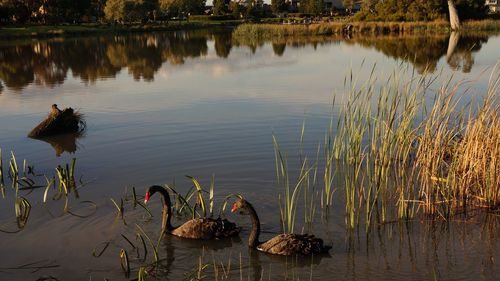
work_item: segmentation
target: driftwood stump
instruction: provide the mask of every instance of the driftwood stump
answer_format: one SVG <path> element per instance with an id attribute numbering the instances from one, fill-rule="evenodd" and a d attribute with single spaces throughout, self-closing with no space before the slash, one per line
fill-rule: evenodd
<path id="1" fill-rule="evenodd" d="M 31 131 L 28 135 L 28 137 L 35 138 L 39 138 L 57 135 L 61 134 L 74 133 L 81 133 L 85 128 L 85 123 L 83 117 L 80 113 L 76 112 L 71 108 L 67 108 L 62 111 L 58 109 L 55 103 L 52 107 L 51 111 L 45 119 L 33 129 Z"/>

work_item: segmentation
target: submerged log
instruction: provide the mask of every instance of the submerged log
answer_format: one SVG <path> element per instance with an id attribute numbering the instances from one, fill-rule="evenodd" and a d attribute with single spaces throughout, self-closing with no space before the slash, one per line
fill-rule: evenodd
<path id="1" fill-rule="evenodd" d="M 63 110 L 59 110 L 56 104 L 54 104 L 51 111 L 45 119 L 33 129 L 31 131 L 28 135 L 28 137 L 35 138 L 39 138 L 52 136 L 61 134 L 74 133 L 79 133 L 83 132 L 86 126 L 83 117 L 83 115 L 75 111 L 71 108 L 67 108 Z"/>

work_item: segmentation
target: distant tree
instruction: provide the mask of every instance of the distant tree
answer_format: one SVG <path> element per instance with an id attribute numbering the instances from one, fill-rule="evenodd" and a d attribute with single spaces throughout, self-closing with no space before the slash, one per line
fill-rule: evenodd
<path id="1" fill-rule="evenodd" d="M 273 13 L 277 14 L 288 10 L 288 4 L 286 0 L 271 0 L 271 6 Z"/>
<path id="2" fill-rule="evenodd" d="M 487 8 L 484 4 L 483 0 L 398 0 L 390 0 L 378 1 L 370 11 L 367 7 L 370 1 L 366 0 L 363 4 L 363 8 L 361 12 L 356 15 L 356 19 L 360 20 L 377 21 L 430 21 L 440 19 L 450 18 L 450 23 L 453 29 L 458 29 L 460 25 L 460 19 L 474 19 L 483 18 L 487 12 Z"/>
<path id="3" fill-rule="evenodd" d="M 168 12 L 170 14 L 180 14 L 184 13 L 199 14 L 204 13 L 206 0 L 159 0 L 159 5 L 160 9 L 164 12 Z"/>
<path id="4" fill-rule="evenodd" d="M 446 12 L 443 0 L 385 0 L 383 1 L 378 1 L 375 5 L 368 8 L 374 2 L 365 1 L 363 4 L 362 10 L 354 17 L 359 20 L 376 21 L 428 21 L 446 17 Z"/>
<path id="5" fill-rule="evenodd" d="M 324 1 L 322 0 L 302 0 L 300 5 L 299 10 L 300 11 L 304 13 L 313 14 L 318 14 L 322 12 L 323 10 L 324 5 Z"/>
<path id="6" fill-rule="evenodd" d="M 120 21 L 125 19 L 126 15 L 126 0 L 107 0 L 104 9 L 105 18 L 109 21 Z"/>
<path id="7" fill-rule="evenodd" d="M 263 2 L 259 0 L 247 0 L 246 11 L 246 17 L 249 18 L 254 18 L 254 19 L 262 17 L 263 13 L 263 9 L 262 8 Z"/>
<path id="8" fill-rule="evenodd" d="M 455 3 L 460 19 L 480 19 L 485 18 L 488 12 L 488 8 L 485 4 L 485 0 L 454 0 L 450 2 Z"/>
<path id="9" fill-rule="evenodd" d="M 169 8 L 168 7 L 172 1 L 170 0 L 158 0 L 159 7 L 161 11 L 165 11 Z"/>
<path id="10" fill-rule="evenodd" d="M 361 8 L 365 10 L 371 11 L 380 0 L 363 0 L 362 2 L 362 6 Z"/>
<path id="11" fill-rule="evenodd" d="M 91 5 L 90 0 L 43 0 L 39 2 L 41 3 L 40 7 L 38 11 L 44 11 L 42 17 L 45 22 L 59 23 L 60 22 L 79 22 L 84 14 L 90 9 Z"/>
<path id="12" fill-rule="evenodd" d="M 104 8 L 104 12 L 105 16 L 108 21 L 114 21 L 118 20 L 129 21 L 141 21 L 152 18 L 153 11 L 157 10 L 159 5 L 157 0 L 107 0 Z"/>
<path id="13" fill-rule="evenodd" d="M 347 9 L 352 9 L 354 7 L 355 1 L 353 0 L 342 0 L 342 2 L 343 6 Z"/>
<path id="14" fill-rule="evenodd" d="M 227 0 L 213 0 L 213 14 L 216 15 L 223 15 L 228 13 L 229 11 L 229 1 Z"/>
<path id="15" fill-rule="evenodd" d="M 7 14 L 6 18 L 10 21 L 16 23 L 23 23 L 30 22 L 32 18 L 32 14 L 40 7 L 40 0 L 0 0 L 0 6 L 2 6 Z"/>
<path id="16" fill-rule="evenodd" d="M 152 11 L 159 8 L 159 4 L 158 0 L 140 0 L 138 1 L 143 3 L 141 5 L 143 10 L 148 11 Z"/>
<path id="17" fill-rule="evenodd" d="M 244 11 L 244 7 L 237 2 L 235 1 L 231 1 L 229 4 L 229 10 L 232 15 L 236 18 L 240 18 L 240 16 Z"/>
<path id="18" fill-rule="evenodd" d="M 409 6 L 408 4 L 405 20 L 410 21 L 430 21 L 445 18 L 446 14 L 446 11 L 444 3 L 442 0 L 413 0 L 415 1 L 410 1 Z"/>
<path id="19" fill-rule="evenodd" d="M 134 10 L 138 13 L 137 18 L 141 20 L 153 20 L 154 18 L 154 12 L 159 9 L 159 5 L 158 0 L 133 0 L 134 4 Z"/>
<path id="20" fill-rule="evenodd" d="M 9 1 L 5 0 L 0 0 L 0 24 L 3 23 L 10 21 L 11 7 Z"/>
<path id="21" fill-rule="evenodd" d="M 106 2 L 106 0 L 90 0 L 91 4 L 89 16 L 94 17 L 96 21 L 101 21 L 104 17 L 104 9 Z"/>

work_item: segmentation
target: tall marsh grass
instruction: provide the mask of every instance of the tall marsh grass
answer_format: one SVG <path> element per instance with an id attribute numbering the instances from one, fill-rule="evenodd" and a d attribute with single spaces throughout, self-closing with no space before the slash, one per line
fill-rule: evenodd
<path id="1" fill-rule="evenodd" d="M 367 34 L 381 34 L 402 33 L 406 34 L 419 33 L 446 33 L 451 32 L 448 21 L 418 22 L 345 22 L 328 22 L 308 24 L 296 24 L 292 25 L 276 24 L 245 24 L 239 25 L 234 31 L 232 36 L 236 39 L 248 38 L 267 39 L 273 39 L 285 37 L 318 35 L 328 35 L 341 34 L 346 32 L 350 33 Z M 500 21 L 496 20 L 483 20 L 481 21 L 467 21 L 463 23 L 463 31 L 500 31 Z"/>
<path id="2" fill-rule="evenodd" d="M 273 134 L 273 141 L 275 152 L 276 175 L 278 184 L 281 190 L 279 197 L 279 201 L 281 228 L 284 233 L 293 233 L 295 228 L 295 220 L 301 192 L 304 194 L 305 216 L 306 223 L 311 223 L 314 216 L 314 202 L 315 198 L 313 196 L 315 188 L 316 182 L 317 163 L 310 163 L 309 159 L 300 154 L 300 167 L 298 177 L 296 181 L 291 181 L 287 154 L 282 149 L 279 144 L 277 137 Z M 301 134 L 301 145 L 302 147 L 304 132 L 304 125 Z"/>
<path id="3" fill-rule="evenodd" d="M 447 217 L 454 214 L 458 211 L 466 213 L 468 207 L 497 208 L 500 204 L 500 118 L 499 75 L 497 67 L 492 74 L 486 96 L 479 107 L 459 108 L 453 98 L 457 93 L 457 88 L 449 89 L 444 88 L 440 90 L 440 96 L 435 100 L 434 105 L 422 127 L 422 132 L 419 137 L 416 156 L 419 180 L 421 185 L 420 194 L 424 212 Z M 454 112 L 461 112 L 457 119 Z M 450 127 L 450 123 L 456 125 Z"/>
<path id="4" fill-rule="evenodd" d="M 469 95 L 474 81 L 453 82 L 453 77 L 446 79 L 439 73 L 433 75 L 426 73 L 422 75 L 408 65 L 401 65 L 384 79 L 377 75 L 377 66 L 373 66 L 368 78 L 361 82 L 351 70 L 347 75 L 344 84 L 345 92 L 342 97 L 339 116 L 334 129 L 332 120 L 323 145 L 324 155 L 310 164 L 306 157 L 300 156 L 297 180 L 292 185 L 287 158 L 278 144 L 277 138 L 273 135 L 275 149 L 277 177 L 281 187 L 280 204 L 282 226 L 285 232 L 293 232 L 299 194 L 304 193 L 305 199 L 315 196 L 303 186 L 312 178 L 315 188 L 322 191 L 321 206 L 327 210 L 331 204 L 332 189 L 340 190 L 345 204 L 346 224 L 351 230 L 363 222 L 368 232 L 371 226 L 399 220 L 411 220 L 420 215 L 436 218 L 449 219 L 458 214 L 467 214 L 468 209 L 498 209 L 500 205 L 500 84 L 500 62 L 492 69 L 486 92 L 469 102 L 462 101 Z M 323 186 L 316 182 L 317 170 L 323 171 Z M 343 186 L 332 186 L 335 175 L 341 177 Z M 313 214 L 314 203 L 305 206 Z M 301 148 L 305 129 L 301 129 Z"/>
<path id="5" fill-rule="evenodd" d="M 465 104 L 461 102 L 467 89 L 463 81 L 451 86 L 449 80 L 445 80 L 442 87 L 433 92 L 432 87 L 442 79 L 441 75 L 417 75 L 408 67 L 395 70 L 377 89 L 374 69 L 364 85 L 357 85 L 352 73 L 347 78 L 347 100 L 342 108 L 331 154 L 337 156 L 338 164 L 345 169 L 345 194 L 347 225 L 354 229 L 361 211 L 365 211 L 364 222 L 370 226 L 375 218 L 377 223 L 385 223 L 395 219 L 413 219 L 419 210 L 423 214 L 441 217 L 447 219 L 460 212 L 466 212 L 467 208 L 497 208 L 500 204 L 500 109 L 499 87 L 500 73 L 498 63 L 492 71 L 487 92 L 483 100 Z"/>

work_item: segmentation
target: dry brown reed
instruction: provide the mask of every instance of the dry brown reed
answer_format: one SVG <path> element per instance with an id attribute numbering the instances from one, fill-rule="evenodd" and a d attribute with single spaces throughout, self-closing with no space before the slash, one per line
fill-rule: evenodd
<path id="1" fill-rule="evenodd" d="M 457 88 L 450 90 L 442 89 L 429 115 L 423 124 L 423 129 L 418 142 L 416 161 L 419 171 L 418 173 L 421 185 L 420 196 L 423 201 L 422 205 L 425 213 L 447 217 L 457 212 L 466 212 L 468 207 L 476 207 L 497 208 L 500 203 L 500 102 L 498 94 L 499 86 L 499 77 L 492 76 L 487 95 L 479 108 L 469 108 L 466 116 L 453 114 L 458 111 L 465 113 L 465 109 L 458 109 L 454 97 L 457 92 Z"/>
<path id="2" fill-rule="evenodd" d="M 422 22 L 350 22 L 346 21 L 342 22 L 327 22 L 307 24 L 243 24 L 238 26 L 232 35 L 237 38 L 248 38 L 271 39 L 290 36 L 331 35 L 347 33 L 352 34 L 389 34 L 393 33 L 404 34 L 419 34 L 423 33 L 427 34 L 446 33 L 450 32 L 449 22 L 441 20 L 442 21 Z M 496 20 L 483 20 L 479 21 L 466 21 L 463 25 L 463 31 L 496 31 L 500 30 L 500 21 Z"/>
<path id="3" fill-rule="evenodd" d="M 354 228 L 359 222 L 361 211 L 365 212 L 364 223 L 371 226 L 375 218 L 377 223 L 383 223 L 397 219 L 413 219 L 417 213 L 447 219 L 457 214 L 467 213 L 467 209 L 487 208 L 497 210 L 500 206 L 500 101 L 499 96 L 500 70 L 498 64 L 492 71 L 487 92 L 482 100 L 466 103 L 462 102 L 469 89 L 464 81 L 450 87 L 450 79 L 436 93 L 431 93 L 431 86 L 442 76 L 414 75 L 408 80 L 404 78 L 408 68 L 395 71 L 376 92 L 374 70 L 365 84 L 356 86 L 356 79 L 349 75 L 347 99 L 341 112 L 331 152 L 336 158 L 345 173 L 345 188 L 346 220 L 348 226 Z"/>

